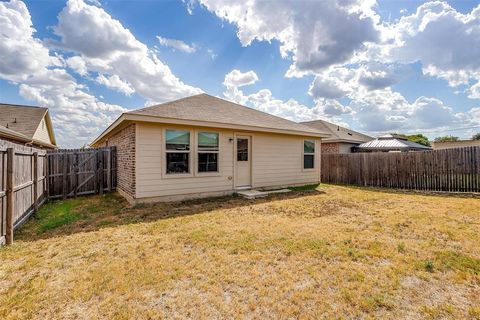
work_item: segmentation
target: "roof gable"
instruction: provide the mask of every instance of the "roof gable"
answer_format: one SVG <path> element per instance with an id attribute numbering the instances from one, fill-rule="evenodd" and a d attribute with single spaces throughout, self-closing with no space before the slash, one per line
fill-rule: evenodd
<path id="1" fill-rule="evenodd" d="M 205 94 L 200 94 L 185 98 L 129 112 L 126 114 L 142 115 L 166 118 L 227 124 L 264 128 L 286 130 L 316 134 L 325 134 L 325 132 L 279 117 L 228 101 Z"/>
<path id="2" fill-rule="evenodd" d="M 26 106 L 13 105 L 7 104 L 0 104 L 0 125 L 11 130 L 19 133 L 26 136 L 31 139 L 32 139 L 41 121 L 44 117 L 48 110 L 47 108 Z"/>

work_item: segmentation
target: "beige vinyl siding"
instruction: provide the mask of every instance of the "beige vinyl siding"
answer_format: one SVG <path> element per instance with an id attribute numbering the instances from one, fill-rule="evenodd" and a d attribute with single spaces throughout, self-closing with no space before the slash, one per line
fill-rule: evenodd
<path id="1" fill-rule="evenodd" d="M 253 187 L 258 188 L 266 187 L 285 186 L 314 183 L 318 183 L 320 178 L 320 139 L 274 134 L 255 133 L 253 140 Z M 304 139 L 311 140 L 315 140 L 315 164 L 314 169 L 303 169 L 303 143 Z"/>
<path id="2" fill-rule="evenodd" d="M 37 129 L 34 134 L 33 139 L 43 142 L 51 144 L 53 143 L 50 138 L 50 137 L 46 121 L 45 122 L 45 117 L 44 117 L 39 124 Z"/>
<path id="3" fill-rule="evenodd" d="M 234 149 L 235 143 L 229 140 L 238 135 L 247 135 L 252 137 L 252 187 L 256 188 L 297 185 L 313 183 L 318 183 L 320 175 L 320 156 L 321 150 L 320 139 L 316 138 L 253 132 L 243 132 L 224 129 L 192 127 L 176 125 L 155 124 L 138 122 L 136 128 L 136 199 L 141 199 L 204 194 L 219 192 L 234 192 Z M 165 159 L 164 136 L 165 129 L 190 130 L 192 136 L 190 172 L 190 176 L 178 176 L 165 174 Z M 219 173 L 197 173 L 196 163 L 197 159 L 195 134 L 202 131 L 219 133 Z M 303 170 L 303 139 L 315 140 L 315 168 Z"/>
<path id="4" fill-rule="evenodd" d="M 352 153 L 352 147 L 353 147 L 357 144 L 345 143 L 340 143 L 339 146 L 339 153 L 345 154 L 346 153 Z"/>
<path id="5" fill-rule="evenodd" d="M 170 125 L 169 126 L 143 123 L 138 123 L 137 127 L 136 152 L 136 187 L 136 198 L 143 198 L 171 196 L 224 191 L 233 191 L 233 143 L 228 140 L 233 137 L 233 132 L 228 130 L 222 130 L 210 128 L 198 128 Z M 166 128 L 187 130 L 191 130 L 191 135 L 196 135 L 197 131 L 219 132 L 219 173 L 208 173 L 206 174 L 196 173 L 196 166 L 197 156 L 195 142 L 191 147 L 190 157 L 192 158 L 190 169 L 192 175 L 188 177 L 177 177 L 165 174 L 164 155 L 164 142 L 163 133 Z M 193 142 L 197 139 L 193 138 Z"/>

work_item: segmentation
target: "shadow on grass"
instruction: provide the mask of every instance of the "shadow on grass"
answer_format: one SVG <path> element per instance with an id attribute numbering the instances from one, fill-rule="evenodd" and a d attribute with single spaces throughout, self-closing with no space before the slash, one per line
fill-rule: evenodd
<path id="1" fill-rule="evenodd" d="M 322 182 L 322 186 L 336 186 L 343 187 L 360 190 L 367 192 L 378 192 L 386 194 L 395 194 L 412 195 L 416 195 L 436 197 L 441 197 L 443 198 L 448 197 L 455 198 L 476 199 L 480 199 L 480 193 L 470 192 L 461 192 L 439 191 L 420 190 L 406 189 L 399 189 L 378 187 L 364 186 L 357 185 L 337 184 L 323 184 Z"/>
<path id="2" fill-rule="evenodd" d="M 210 212 L 215 210 L 236 208 L 283 200 L 294 199 L 322 194 L 326 192 L 315 189 L 307 188 L 303 190 L 293 190 L 289 193 L 273 194 L 267 197 L 253 200 L 249 200 L 238 196 L 229 196 L 191 200 L 178 202 L 155 203 L 130 206 L 124 198 L 115 193 L 73 199 L 52 201 L 45 204 L 39 211 L 36 217 L 32 217 L 15 235 L 16 240 L 32 241 L 82 232 L 96 231 L 103 228 L 129 224 L 148 222 Z"/>

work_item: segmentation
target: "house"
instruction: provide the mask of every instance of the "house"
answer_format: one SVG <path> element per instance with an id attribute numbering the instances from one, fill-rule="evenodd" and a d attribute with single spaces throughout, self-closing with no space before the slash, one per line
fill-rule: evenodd
<path id="1" fill-rule="evenodd" d="M 365 143 L 359 145 L 354 148 L 354 152 L 396 152 L 419 151 L 427 151 L 432 149 L 427 146 L 415 142 L 409 141 L 406 137 L 399 135 L 391 134 L 387 134 Z"/>
<path id="2" fill-rule="evenodd" d="M 322 139 L 321 152 L 324 153 L 351 153 L 353 148 L 353 147 L 357 146 L 362 143 L 372 140 L 374 138 L 369 136 L 338 125 L 333 123 L 328 122 L 323 120 L 317 120 L 313 121 L 303 122 L 301 123 L 323 132 L 330 134 L 330 137 Z"/>
<path id="3" fill-rule="evenodd" d="M 434 142 L 433 141 L 432 146 L 434 150 L 449 149 L 455 148 L 472 147 L 479 147 L 480 145 L 480 140 L 458 140 L 456 141 L 450 141 Z"/>
<path id="4" fill-rule="evenodd" d="M 0 140 L 5 140 L 19 144 L 37 147 L 44 149 L 52 149 L 57 148 L 51 119 L 49 113 L 48 108 L 37 107 L 18 105 L 6 104 L 0 103 Z"/>
<path id="5" fill-rule="evenodd" d="M 261 189 L 320 183 L 320 168 L 321 138 L 329 136 L 327 134 L 307 126 L 300 124 L 205 94 L 200 94 L 174 101 L 124 113 L 90 144 L 95 147 L 106 146 L 117 146 L 117 190 L 132 203 L 155 201 L 169 201 L 200 197 L 228 195 L 238 190 L 253 188 Z"/>

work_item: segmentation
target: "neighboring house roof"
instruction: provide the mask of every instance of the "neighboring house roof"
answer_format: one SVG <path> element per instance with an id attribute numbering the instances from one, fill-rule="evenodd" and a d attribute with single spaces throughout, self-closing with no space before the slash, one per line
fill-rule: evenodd
<path id="1" fill-rule="evenodd" d="M 459 140 L 455 141 L 449 141 L 433 142 L 432 145 L 433 149 L 445 149 L 456 148 L 469 147 L 480 146 L 480 140 Z"/>
<path id="2" fill-rule="evenodd" d="M 375 138 L 352 130 L 348 128 L 342 127 L 336 124 L 332 123 L 322 120 L 316 120 L 314 121 L 303 122 L 301 123 L 308 126 L 330 134 L 331 136 L 322 140 L 322 142 L 328 143 L 329 142 L 333 143 L 334 142 L 360 143 L 366 142 Z"/>
<path id="3" fill-rule="evenodd" d="M 177 124 L 244 130 L 271 132 L 297 135 L 323 137 L 329 136 L 327 133 L 304 125 L 275 116 L 244 106 L 205 94 L 201 94 L 133 111 L 124 113 L 91 144 L 94 145 L 124 122 L 127 121 L 142 121 Z"/>
<path id="4" fill-rule="evenodd" d="M 28 106 L 8 104 L 0 103 L 0 126 L 28 138 L 28 139 L 34 143 L 50 147 L 55 147 L 56 144 L 51 121 L 48 111 L 48 108 Z M 35 135 L 38 129 L 40 124 L 44 118 L 49 132 L 50 143 L 36 139 Z"/>
<path id="5" fill-rule="evenodd" d="M 410 141 L 404 137 L 399 135 L 395 135 L 387 134 L 388 135 L 381 136 L 371 141 L 359 145 L 354 148 L 358 151 L 392 151 L 423 150 L 429 150 L 432 148 Z"/>
<path id="6" fill-rule="evenodd" d="M 23 142 L 28 142 L 32 140 L 28 138 L 28 137 L 22 134 L 7 128 L 1 125 L 0 126 L 0 137 L 1 137 L 18 141 Z"/>

